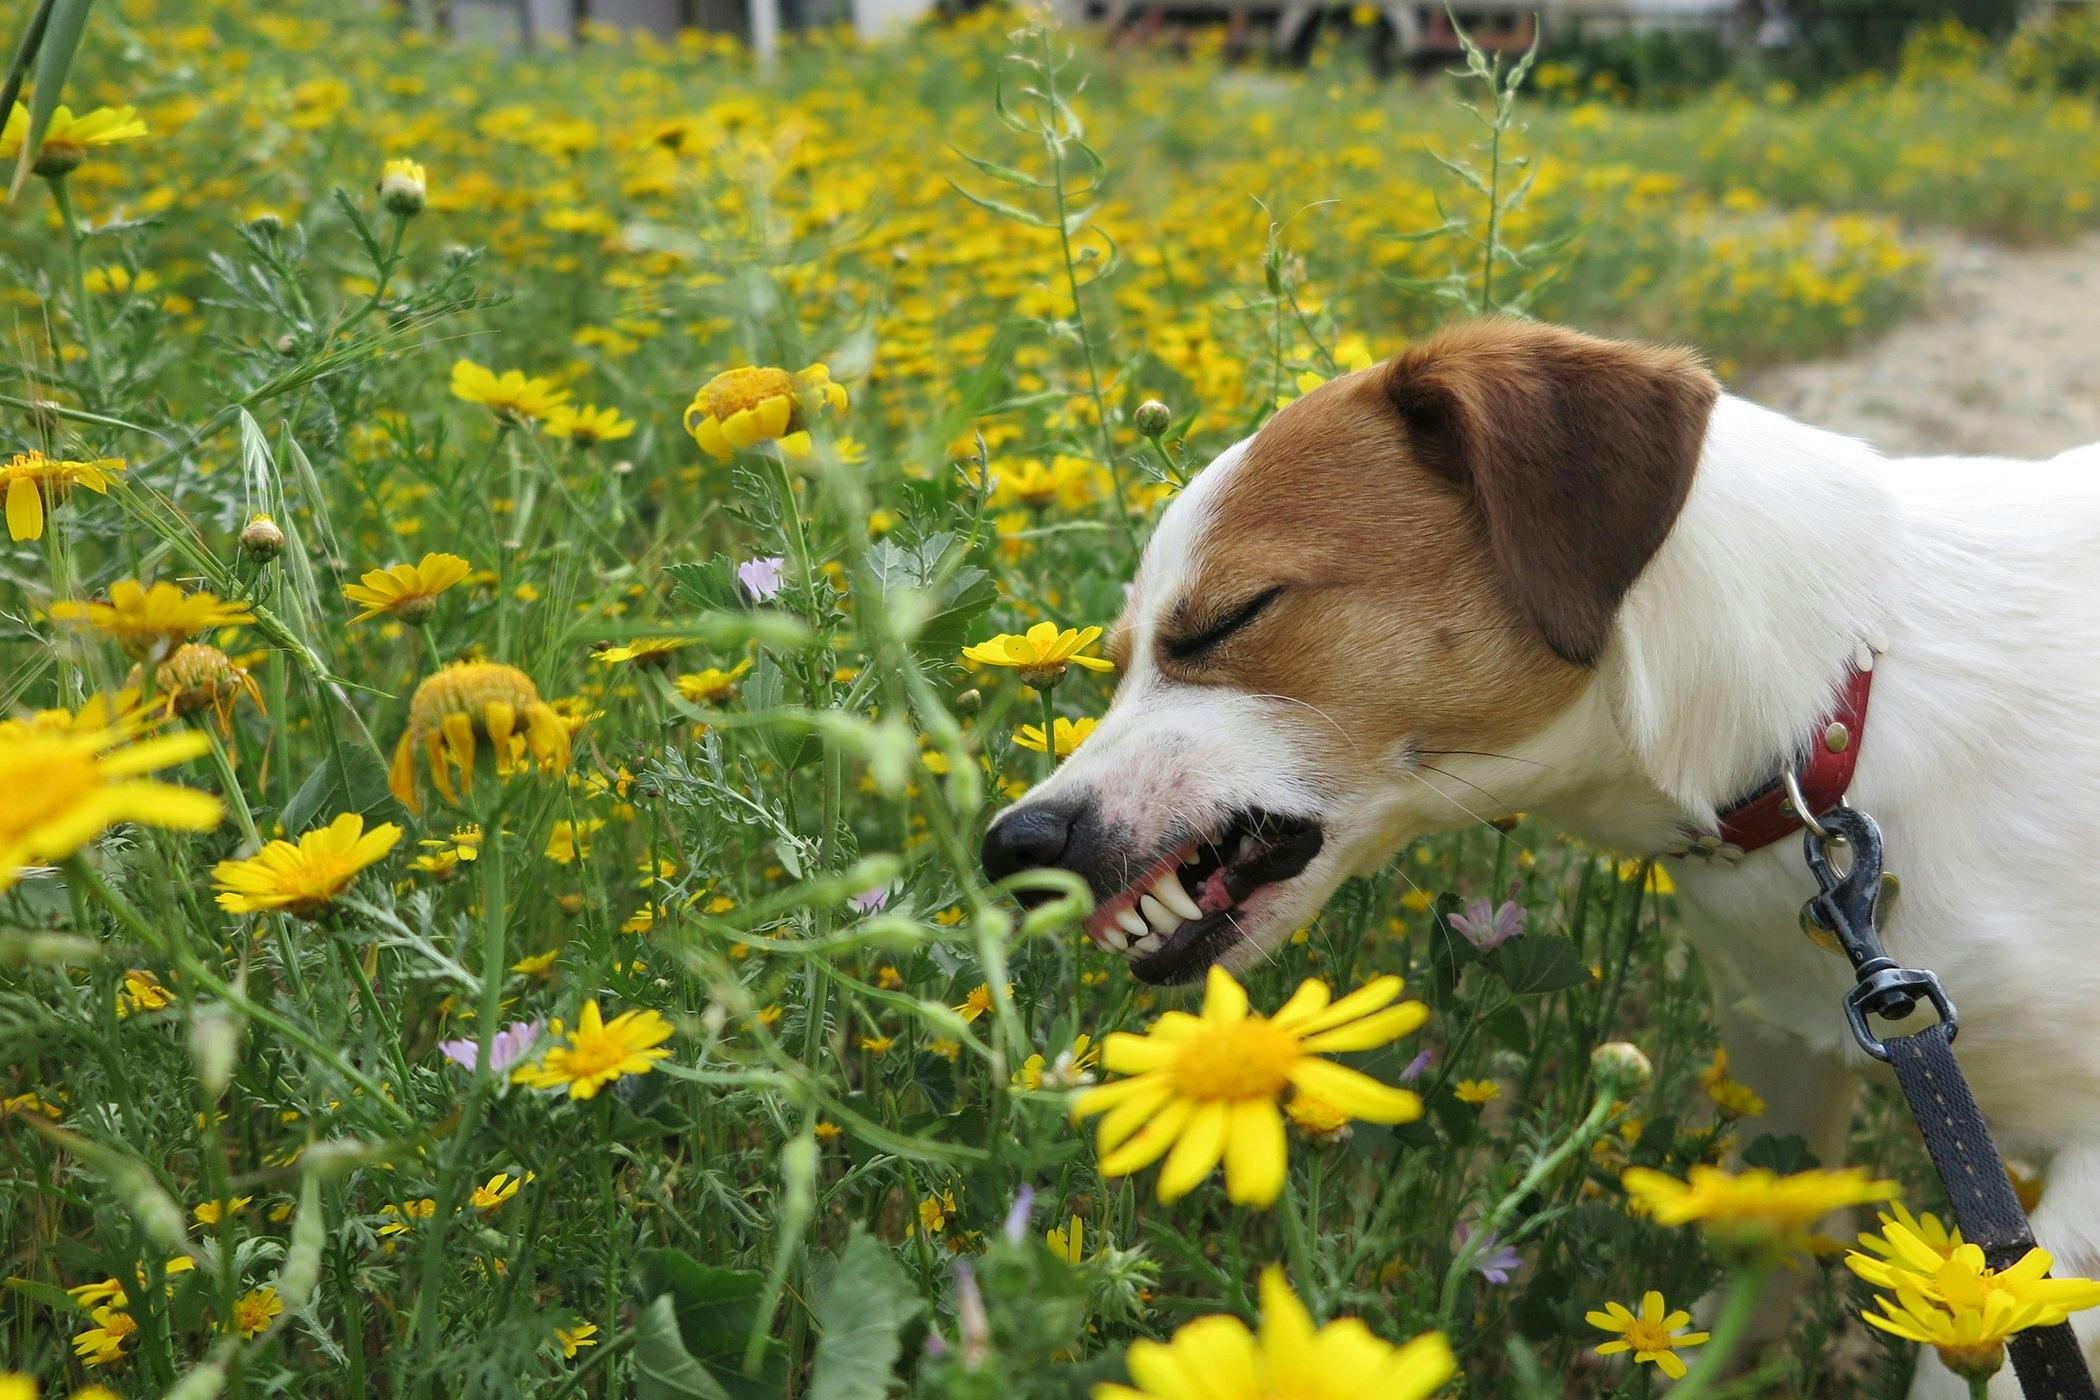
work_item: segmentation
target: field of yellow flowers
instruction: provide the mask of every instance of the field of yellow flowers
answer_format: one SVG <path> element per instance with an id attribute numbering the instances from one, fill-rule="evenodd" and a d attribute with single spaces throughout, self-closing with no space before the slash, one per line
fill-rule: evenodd
<path id="1" fill-rule="evenodd" d="M 1181 1001 L 1148 991 L 1078 937 L 1079 895 L 1023 911 L 975 866 L 985 816 L 1085 740 L 1114 683 L 1097 645 L 1153 516 L 1208 456 L 1319 379 L 1366 364 L 1460 308 L 1506 308 L 1702 345 L 1722 370 L 1827 351 L 1900 316 L 1925 290 L 1924 224 L 2037 240 L 2089 228 L 2100 170 L 2096 109 L 1954 33 L 1917 45 L 1902 71 L 1811 94 L 1740 88 L 1651 112 L 1563 68 L 1379 86 L 1341 51 L 1294 75 L 1103 49 L 1002 9 L 874 47 L 831 33 L 799 38 L 768 73 L 727 40 L 613 35 L 535 57 L 450 45 L 347 2 L 118 0 L 97 10 L 50 131 L 0 229 L 0 630 L 0 1396 L 1061 1396 L 1898 1394 L 1921 1342 L 1976 1370 L 2003 1353 L 1958 1300 L 1997 1289 L 1999 1333 L 2100 1301 L 2100 1286 L 2006 1276 L 1899 1204 L 1845 1261 L 1810 1231 L 1833 1205 L 1935 1201 L 1893 1115 L 1873 1107 L 1851 1162 L 1809 1162 L 1719 1056 L 1660 872 L 1515 827 L 1429 842 L 1342 895 L 1270 965 Z M 1756 1360 L 1738 1343 L 1774 1275 L 1801 1292 L 1801 1325 Z M 8 172 L 26 139 L 19 107 L 0 136 Z"/>

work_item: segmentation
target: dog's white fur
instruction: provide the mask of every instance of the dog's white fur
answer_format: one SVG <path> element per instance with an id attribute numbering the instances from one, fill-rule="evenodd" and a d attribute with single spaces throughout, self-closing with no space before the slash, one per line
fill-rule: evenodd
<path id="1" fill-rule="evenodd" d="M 1714 410 L 1687 501 L 1668 537 L 1621 605 L 1610 644 L 1587 690 L 1542 732 L 1500 757 L 1444 757 L 1426 774 L 1408 750 L 1360 754 L 1347 771 L 1318 771 L 1299 757 L 1325 716 L 1290 701 L 1168 681 L 1149 660 L 1161 612 L 1179 595 L 1215 501 L 1229 490 L 1245 444 L 1225 452 L 1165 512 L 1134 585 L 1132 664 L 1101 727 L 1043 791 L 1089 795 L 1143 842 L 1176 820 L 1204 824 L 1245 805 L 1318 814 L 1328 842 L 1311 868 L 1253 901 L 1234 965 L 1250 964 L 1316 910 L 1344 875 L 1371 871 L 1407 839 L 1518 811 L 1532 812 L 1587 840 L 1626 851 L 1661 851 L 1683 823 L 1711 826 L 1716 807 L 1763 778 L 1813 730 L 1861 641 L 1881 653 L 1851 801 L 1880 819 L 1903 894 L 1885 941 L 1899 961 L 1939 972 L 1963 1019 L 1958 1054 L 2005 1150 L 2046 1165 L 2048 1186 L 2034 1225 L 2062 1271 L 2100 1275 L 2100 622 L 2100 445 L 2040 463 L 1994 459 L 1885 460 L 1867 446 L 1724 395 Z M 1856 1076 L 1884 1074 L 1853 1045 L 1840 1007 L 1850 970 L 1799 932 L 1798 909 L 1814 887 L 1790 838 L 1729 867 L 1671 860 L 1686 925 L 1707 967 L 1735 1073 L 1768 1099 L 1764 1131 L 1802 1134 L 1826 1163 L 1841 1160 Z M 1928 1357 L 1913 1396 L 1967 1393 Z M 2086 1313 L 2079 1330 L 2092 1354 L 2100 1313 Z M 2009 1370 L 1992 1394 L 2018 1394 Z"/>

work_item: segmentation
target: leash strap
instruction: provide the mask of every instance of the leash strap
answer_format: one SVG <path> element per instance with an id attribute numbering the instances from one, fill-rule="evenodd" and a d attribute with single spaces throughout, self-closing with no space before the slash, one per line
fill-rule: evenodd
<path id="1" fill-rule="evenodd" d="M 1881 1042 L 1949 1200 L 1963 1238 L 1981 1247 L 1991 1268 L 2006 1269 L 2036 1245 L 2035 1240 L 1984 1118 L 1951 1052 L 1952 1029 L 1944 1024 Z M 2096 1393 L 2071 1325 L 2064 1323 L 2017 1333 L 2008 1346 L 2026 1400 L 2092 1400 Z"/>
<path id="2" fill-rule="evenodd" d="M 1881 895 L 1883 842 L 1878 825 L 1864 811 L 1839 805 L 1806 823 L 1803 850 L 1820 892 L 1803 907 L 1803 923 L 1832 937 L 1852 963 L 1858 980 L 1844 1002 L 1854 1037 L 1868 1054 L 1891 1065 L 1965 1240 L 1978 1244 L 1993 1270 L 2010 1266 L 2037 1244 L 1981 1111 L 1950 1049 L 1959 1029 L 1957 1012 L 1932 971 L 1901 967 L 1883 950 L 1875 923 L 1876 906 Z M 2064 1323 L 2017 1333 L 2008 1345 L 2026 1400 L 2100 1400 L 2071 1325 Z M 1940 1023 L 1907 1035 L 1877 1038 L 1867 1017 L 1901 1020 L 1923 1000 L 1932 1003 Z M 1840 845 L 1851 850 L 1851 865 L 1840 874 L 1830 861 L 1830 850 Z"/>

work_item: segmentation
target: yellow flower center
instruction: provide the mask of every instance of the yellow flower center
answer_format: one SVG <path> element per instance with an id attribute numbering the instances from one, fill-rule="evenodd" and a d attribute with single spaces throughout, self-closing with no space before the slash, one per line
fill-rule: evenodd
<path id="1" fill-rule="evenodd" d="M 470 717 L 478 733 L 486 735 L 484 708 L 492 702 L 508 703 L 522 720 L 528 710 L 543 703 L 532 679 L 512 666 L 490 662 L 471 662 L 447 666 L 422 681 L 411 702 L 410 725 L 418 733 L 438 732 L 446 715 L 459 714 Z"/>
<path id="2" fill-rule="evenodd" d="M 1652 1322 L 1638 1317 L 1625 1329 L 1624 1338 L 1638 1352 L 1666 1352 L 1674 1349 L 1675 1341 L 1669 1332 L 1664 1329 L 1660 1322 Z"/>
<path id="3" fill-rule="evenodd" d="M 1236 1022 L 1206 1027 L 1188 1041 L 1174 1061 L 1171 1073 L 1177 1089 L 1184 1098 L 1211 1101 L 1274 1099 L 1285 1085 L 1289 1070 L 1301 1054 L 1296 1037 L 1262 1017 L 1250 1017 Z"/>
<path id="4" fill-rule="evenodd" d="M 772 367 L 744 367 L 723 372 L 710 381 L 699 393 L 705 412 L 719 421 L 775 399 L 795 396 L 794 379 L 787 371 Z"/>
<path id="5" fill-rule="evenodd" d="M 630 1049 L 621 1038 L 603 1031 L 594 1034 L 578 1029 L 567 1052 L 564 1068 L 567 1075 L 576 1080 L 613 1072 L 629 1057 Z"/>

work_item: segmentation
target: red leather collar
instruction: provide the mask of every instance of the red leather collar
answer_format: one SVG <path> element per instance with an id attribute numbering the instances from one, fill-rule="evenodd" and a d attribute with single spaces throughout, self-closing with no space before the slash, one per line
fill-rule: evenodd
<path id="1" fill-rule="evenodd" d="M 1862 647 L 1859 662 L 1852 666 L 1835 704 L 1812 735 L 1795 776 L 1814 815 L 1835 807 L 1848 791 L 1857 764 L 1873 678 L 1874 656 Z M 1776 776 L 1761 787 L 1720 812 L 1719 837 L 1724 851 L 1730 846 L 1743 853 L 1758 850 L 1803 829 L 1803 823 L 1793 810 L 1780 777 Z"/>

